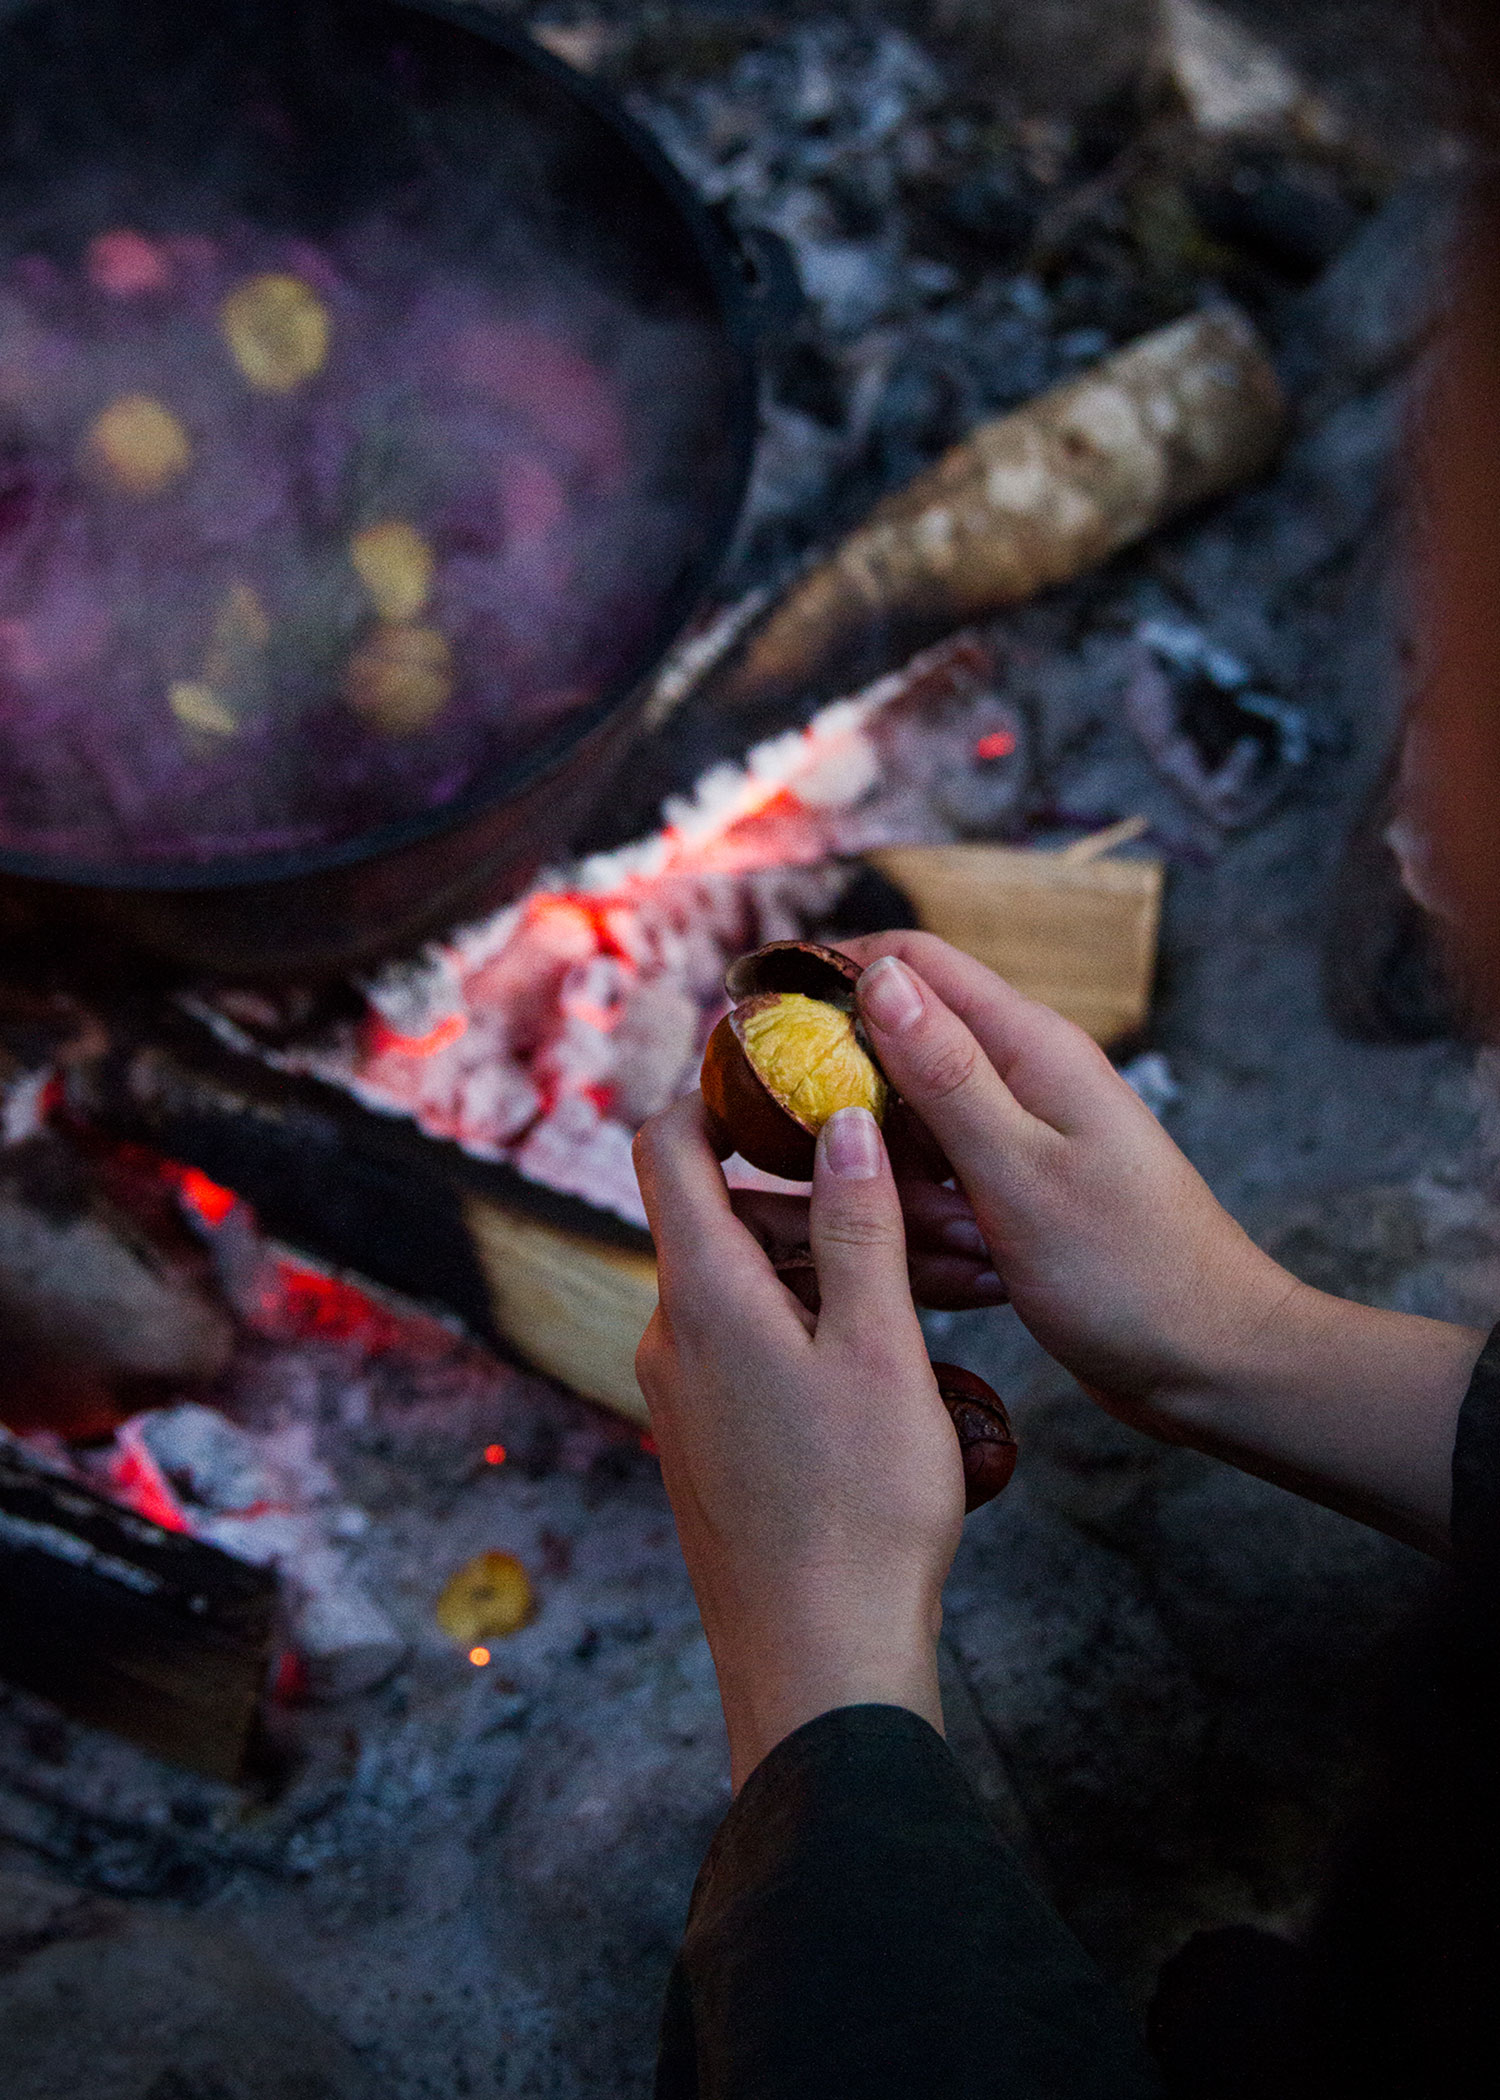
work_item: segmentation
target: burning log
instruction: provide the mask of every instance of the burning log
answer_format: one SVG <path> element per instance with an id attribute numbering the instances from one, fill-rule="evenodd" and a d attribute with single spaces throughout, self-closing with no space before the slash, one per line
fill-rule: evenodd
<path id="1" fill-rule="evenodd" d="M 225 1313 L 102 1196 L 81 1160 L 58 1137 L 38 1134 L 0 1154 L 0 1329 L 9 1365 L 0 1415 L 15 1428 L 46 1422 L 84 1434 L 118 1420 L 117 1394 L 143 1382 L 202 1380 L 223 1371 L 232 1347 L 232 1327 Z"/>
<path id="2" fill-rule="evenodd" d="M 1222 307 L 1177 322 L 1132 344 L 1077 380 L 1053 388 L 1013 413 L 983 424 L 905 488 L 888 497 L 833 552 L 814 564 L 756 622 L 698 689 L 718 714 L 766 715 L 796 697 L 847 686 L 875 669 L 871 648 L 889 661 L 918 643 L 1076 577 L 1191 507 L 1254 477 L 1270 463 L 1282 433 L 1285 409 L 1278 381 L 1257 335 L 1235 308 Z"/>
<path id="3" fill-rule="evenodd" d="M 0 1674 L 56 1703 L 79 1720 L 114 1730 L 157 1754 L 223 1779 L 239 1777 L 270 1659 L 276 1590 L 275 1578 L 183 1533 L 170 1531 L 51 1471 L 0 1431 L 0 1587 L 7 1604 L 0 1616 Z"/>
<path id="4" fill-rule="evenodd" d="M 69 1103 L 100 1127 L 196 1167 L 255 1206 L 263 1229 L 325 1263 L 457 1316 L 470 1333 L 644 1426 L 647 1413 L 633 1371 L 634 1350 L 656 1304 L 656 1274 L 647 1234 L 583 1201 L 531 1183 L 507 1164 L 480 1160 L 318 1082 L 286 1077 L 179 1028 L 170 1048 L 130 1041 L 122 1021 L 121 1053 L 70 1074 Z"/>

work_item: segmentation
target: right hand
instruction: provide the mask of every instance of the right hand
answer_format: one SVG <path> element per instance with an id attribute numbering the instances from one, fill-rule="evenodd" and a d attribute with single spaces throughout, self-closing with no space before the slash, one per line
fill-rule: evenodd
<path id="1" fill-rule="evenodd" d="M 902 1178 L 914 1284 L 923 1299 L 929 1270 L 953 1304 L 953 1225 L 970 1213 L 1011 1303 L 1034 1337 L 1110 1410 L 1171 1435 L 1165 1419 L 1143 1420 L 1176 1392 L 1199 1392 L 1247 1354 L 1302 1286 L 1255 1246 L 1098 1047 L 1081 1030 L 932 935 L 901 932 L 849 941 L 847 951 L 866 968 L 858 989 L 862 1019 L 885 1072 L 945 1155 L 934 1168 Z M 950 1171 L 959 1190 L 942 1186 Z"/>

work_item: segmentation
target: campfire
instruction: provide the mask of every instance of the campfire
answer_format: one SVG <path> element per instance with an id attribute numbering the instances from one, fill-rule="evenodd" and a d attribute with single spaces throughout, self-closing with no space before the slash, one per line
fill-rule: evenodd
<path id="1" fill-rule="evenodd" d="M 834 21 L 696 27 L 679 49 L 614 7 L 543 22 L 546 47 L 594 75 L 579 109 L 623 102 L 756 262 L 762 419 L 754 473 L 731 540 L 741 350 L 661 221 L 676 290 L 659 313 L 600 284 L 592 248 L 499 276 L 392 204 L 299 227 L 110 191 L 55 239 L 34 221 L 0 226 L 0 921 L 15 937 L 0 968 L 0 1311 L 20 1367 L 0 1446 L 0 1558 L 25 1572 L 31 1637 L 0 1649 L 0 1832 L 63 1874 L 126 1896 L 216 1897 L 382 2049 L 393 2078 L 552 2080 L 568 2095 L 634 2091 L 617 2051 L 648 2049 L 635 2000 L 722 1796 L 713 1681 L 670 1532 L 631 1362 L 656 1286 L 629 1147 L 642 1120 L 694 1086 L 734 957 L 768 942 L 924 923 L 1071 1014 L 1105 1044 L 1248 1212 L 1266 1198 L 1272 1135 L 1226 1149 L 1267 1088 L 1315 1132 L 1314 1059 L 1250 1045 L 1260 981 L 1316 879 L 1343 753 L 1370 730 L 1327 666 L 1373 634 L 1374 503 L 1423 319 L 1411 297 L 1441 205 L 1277 53 L 1228 62 L 1212 8 L 1176 6 L 1177 68 L 1095 114 L 1011 108 L 937 33 Z M 1095 1851 L 1058 1862 L 1057 1886 L 1127 1984 L 1147 1940 L 1206 1905 L 1173 1802 L 1260 1726 L 1250 1692 L 1223 1691 L 1192 1614 L 1150 1595 L 1133 1562 L 1153 1524 L 1195 1574 L 1258 1510 L 1198 1515 L 1131 1450 L 1089 1442 L 1041 1358 L 1001 1315 L 932 1319 L 933 1353 L 966 1355 L 1016 1399 L 1024 1450 L 1009 1533 L 976 1518 L 949 1612 L 950 1730 L 1018 1838 L 1063 1795 Z M 466 1890 L 474 1829 L 504 1825 L 503 1930 L 534 1949 L 489 2004 L 423 1855 Z M 1130 1677 L 1138 1736 L 1117 1743 L 1068 1688 L 1083 1643 Z M 571 1996 L 599 2008 L 597 2057 L 569 2084 L 548 2020 Z M 1207 1002 L 1194 946 L 1213 941 L 1245 990 L 1244 1041 Z M 376 2001 L 394 1966 L 440 2009 L 392 2041 Z M 1309 1615 L 1375 1610 L 1334 1568 Z M 629 1886 L 624 1923 L 600 1909 L 601 1848 Z M 1296 1806 L 1315 1818 L 1333 1781 L 1310 1750 Z M 682 1859 L 655 1868 L 666 1800 L 688 1832 Z M 1239 1832 L 1218 1840 L 1216 1891 L 1244 1873 Z M 1258 1765 L 1244 1784 L 1270 1825 L 1286 1804 Z M 247 892 L 216 862 L 282 853 Z M 1160 980 L 1157 927 L 1169 880 L 1180 918 Z M 1307 1879 L 1277 1853 L 1264 1885 Z"/>
<path id="2" fill-rule="evenodd" d="M 286 1071 L 314 1076 L 481 1159 L 510 1161 L 528 1179 L 645 1225 L 629 1149 L 640 1123 L 693 1085 L 706 1040 L 724 1009 L 723 974 L 730 959 L 764 943 L 836 924 L 861 851 L 918 838 L 936 827 L 923 796 L 932 779 L 980 775 L 997 817 L 1015 805 L 1022 766 L 1020 721 L 992 687 L 993 661 L 977 642 L 960 640 L 751 752 L 742 764 L 715 767 L 691 799 L 669 804 L 663 829 L 635 846 L 587 859 L 484 922 L 462 929 L 415 961 L 390 968 L 362 987 L 365 1009 L 327 1046 L 259 1049 L 254 1023 L 279 1020 L 273 1003 L 234 992 L 188 1003 L 225 1041 Z"/>

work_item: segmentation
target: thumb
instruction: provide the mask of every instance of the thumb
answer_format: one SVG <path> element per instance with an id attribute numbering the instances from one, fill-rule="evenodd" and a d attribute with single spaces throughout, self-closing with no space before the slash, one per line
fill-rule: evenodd
<path id="1" fill-rule="evenodd" d="M 904 1307 L 913 1333 L 919 1332 L 909 1287 L 904 1219 L 879 1126 L 867 1108 L 838 1110 L 824 1125 L 818 1139 L 809 1220 L 810 1241 L 821 1297 L 815 1341 L 868 1346 L 874 1332 L 893 1339 Z"/>

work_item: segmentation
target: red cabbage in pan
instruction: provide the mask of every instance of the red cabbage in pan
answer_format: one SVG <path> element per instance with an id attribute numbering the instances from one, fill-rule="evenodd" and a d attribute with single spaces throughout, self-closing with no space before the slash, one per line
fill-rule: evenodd
<path id="1" fill-rule="evenodd" d="M 693 325 L 640 311 L 551 260 L 544 278 L 519 268 L 510 281 L 431 252 L 391 214 L 374 211 L 317 237 L 268 230 L 228 211 L 206 231 L 201 209 L 178 231 L 105 221 L 70 244 L 0 258 L 0 848 L 116 863 L 179 862 L 334 844 L 449 801 L 598 699 L 650 633 L 682 538 L 661 463 L 674 461 L 673 398 L 691 399 L 702 344 Z"/>

